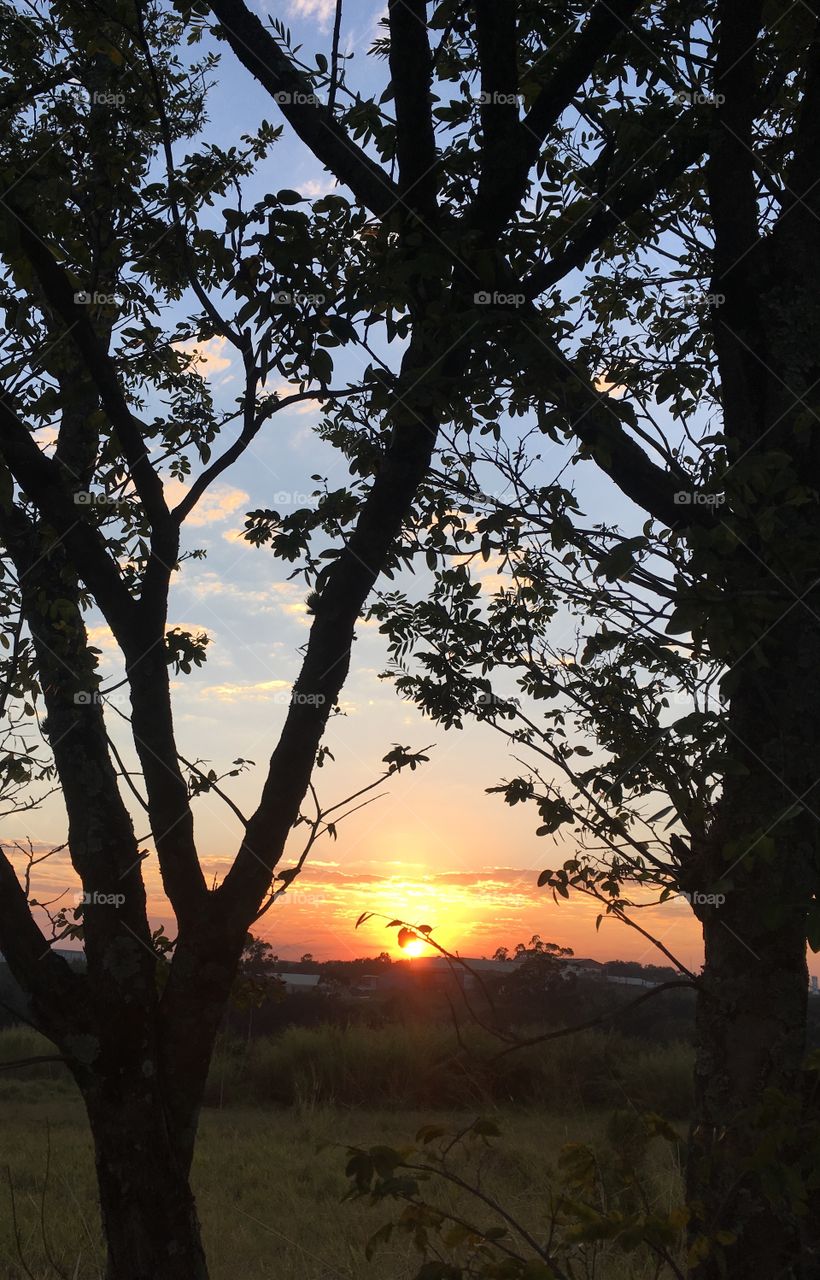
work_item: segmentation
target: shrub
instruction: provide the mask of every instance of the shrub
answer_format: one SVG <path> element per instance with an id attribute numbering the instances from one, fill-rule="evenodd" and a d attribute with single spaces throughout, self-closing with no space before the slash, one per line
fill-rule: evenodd
<path id="1" fill-rule="evenodd" d="M 478 1028 L 465 1029 L 458 1044 L 451 1029 L 439 1024 L 414 1025 L 289 1028 L 278 1036 L 245 1043 L 223 1040 L 214 1058 L 206 1100 L 209 1105 L 240 1103 L 282 1106 L 330 1104 L 359 1107 L 399 1108 L 474 1108 L 489 1105 L 539 1105 L 549 1109 L 607 1108 L 632 1104 L 676 1118 L 687 1115 L 691 1097 L 692 1051 L 685 1045 L 650 1046 L 618 1035 L 591 1031 L 501 1054 L 502 1044 Z"/>

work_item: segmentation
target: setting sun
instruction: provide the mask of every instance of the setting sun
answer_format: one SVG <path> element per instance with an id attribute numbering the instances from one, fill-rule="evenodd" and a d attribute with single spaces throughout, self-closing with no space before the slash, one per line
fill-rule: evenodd
<path id="1" fill-rule="evenodd" d="M 402 947 L 404 954 L 411 957 L 416 957 L 421 955 L 427 945 L 422 939 L 417 938 L 411 940 Z"/>

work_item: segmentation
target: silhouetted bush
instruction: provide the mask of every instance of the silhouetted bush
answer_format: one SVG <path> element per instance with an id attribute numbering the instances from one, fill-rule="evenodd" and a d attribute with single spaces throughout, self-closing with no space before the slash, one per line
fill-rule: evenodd
<path id="1" fill-rule="evenodd" d="M 245 1043 L 226 1039 L 217 1050 L 209 1081 L 206 1103 L 286 1106 L 320 1104 L 388 1108 L 473 1108 L 490 1104 L 537 1105 L 556 1111 L 618 1106 L 630 1102 L 674 1118 L 687 1116 L 691 1099 L 692 1050 L 684 1044 L 651 1045 L 598 1031 L 580 1033 L 498 1056 L 504 1045 L 478 1028 L 465 1029 L 459 1046 L 450 1027 L 431 1024 L 410 1026 L 289 1028 L 279 1036 Z"/>

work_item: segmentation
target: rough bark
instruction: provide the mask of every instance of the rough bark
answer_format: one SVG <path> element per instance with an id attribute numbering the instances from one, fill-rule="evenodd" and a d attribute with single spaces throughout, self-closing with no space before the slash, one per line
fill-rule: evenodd
<path id="1" fill-rule="evenodd" d="M 779 649 L 779 666 L 744 671 L 728 716 L 731 757 L 748 772 L 729 776 L 697 878 L 706 894 L 719 886 L 726 894 L 725 904 L 699 910 L 704 929 L 705 963 L 697 1010 L 697 1058 L 687 1193 L 693 1212 L 690 1239 L 695 1249 L 692 1280 L 740 1280 L 753 1275 L 809 1280 L 819 1273 L 803 1253 L 801 1242 L 807 1142 L 801 1111 L 807 998 L 806 917 L 817 861 L 818 829 L 814 799 L 819 760 L 817 692 L 809 688 L 820 652 L 816 625 L 800 627 L 791 618 L 773 629 L 770 657 Z"/>
<path id="2" fill-rule="evenodd" d="M 720 519 L 735 535 L 734 549 L 726 555 L 724 590 L 737 609 L 731 626 L 712 646 L 728 667 L 727 755 L 730 759 L 716 816 L 703 850 L 694 850 L 687 889 L 725 892 L 725 904 L 698 910 L 704 929 L 706 958 L 697 1016 L 697 1073 L 688 1180 L 692 1208 L 693 1280 L 743 1280 L 757 1275 L 788 1280 L 815 1280 L 820 1273 L 807 1196 L 817 1139 L 815 1116 L 803 1106 L 807 987 L 806 922 L 820 871 L 820 600 L 818 596 L 820 529 L 815 502 L 800 503 L 801 485 L 816 487 L 820 455 L 816 429 L 820 375 L 820 315 L 813 293 L 820 268 L 820 225 L 806 198 L 817 183 L 817 130 L 820 102 L 815 41 L 795 144 L 795 157 L 776 226 L 766 238 L 761 236 L 754 169 L 755 117 L 760 88 L 757 36 L 762 20 L 760 3 L 730 0 L 721 6 L 715 87 L 720 96 L 707 174 L 715 232 L 715 293 L 725 299 L 713 314 L 728 455 L 727 506 Z M 744 479 L 757 468 L 763 478 L 751 496 Z"/>
<path id="3" fill-rule="evenodd" d="M 801 1094 L 807 991 L 804 925 L 805 911 L 796 905 L 778 928 L 761 934 L 746 917 L 740 901 L 704 923 L 705 969 L 698 1005 L 694 1117 L 690 1135 L 687 1199 L 694 1214 L 689 1238 L 694 1250 L 691 1280 L 744 1280 L 755 1275 L 792 1280 L 813 1280 L 819 1274 L 817 1258 L 802 1257 L 800 1205 L 784 1175 L 784 1167 L 795 1175 L 801 1144 L 800 1121 L 793 1104 Z M 702 1255 L 699 1240 L 709 1241 Z"/>
<path id="4" fill-rule="evenodd" d="M 102 1222 L 107 1248 L 106 1280 L 207 1280 L 207 1271 L 194 1200 L 188 1183 L 188 1169 L 167 1122 L 162 1099 L 152 1076 L 156 1064 L 149 1058 L 114 1083 L 110 1081 L 85 1097 L 94 1143 Z"/>

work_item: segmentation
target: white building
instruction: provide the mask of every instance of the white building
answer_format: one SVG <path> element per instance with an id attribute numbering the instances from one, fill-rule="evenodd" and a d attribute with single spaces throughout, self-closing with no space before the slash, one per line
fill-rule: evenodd
<path id="1" fill-rule="evenodd" d="M 294 994 L 316 989 L 321 979 L 321 975 L 297 973 L 276 973 L 277 979 L 284 984 L 287 994 Z"/>

